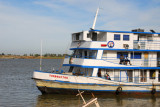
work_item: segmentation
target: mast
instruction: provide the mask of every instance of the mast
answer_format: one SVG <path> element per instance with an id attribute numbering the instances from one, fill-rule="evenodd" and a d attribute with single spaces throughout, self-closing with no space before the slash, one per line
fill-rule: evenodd
<path id="1" fill-rule="evenodd" d="M 42 39 L 41 41 L 41 47 L 40 60 L 40 72 L 42 69 Z"/>
<path id="2" fill-rule="evenodd" d="M 93 23 L 93 25 L 91 29 L 95 29 L 95 26 L 98 14 L 99 10 L 99 8 L 98 6 L 96 13 Z"/>

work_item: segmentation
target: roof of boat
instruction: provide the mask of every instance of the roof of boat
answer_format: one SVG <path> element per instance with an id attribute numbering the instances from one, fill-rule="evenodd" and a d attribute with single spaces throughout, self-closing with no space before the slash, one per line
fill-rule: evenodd
<path id="1" fill-rule="evenodd" d="M 96 30 L 90 30 L 90 32 L 94 31 L 101 32 L 109 32 L 122 33 L 130 33 L 143 34 L 160 34 L 160 33 L 154 32 L 156 33 L 152 32 L 138 32 L 126 31 L 120 31 L 108 30 L 98 30 L 94 29 Z"/>

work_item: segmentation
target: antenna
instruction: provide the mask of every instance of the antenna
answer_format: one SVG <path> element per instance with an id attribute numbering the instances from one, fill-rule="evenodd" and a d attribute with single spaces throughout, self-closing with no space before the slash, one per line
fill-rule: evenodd
<path id="1" fill-rule="evenodd" d="M 41 41 L 41 47 L 40 60 L 40 72 L 42 69 L 42 39 Z"/>
<path id="2" fill-rule="evenodd" d="M 99 10 L 99 8 L 98 6 L 96 13 L 94 20 L 93 25 L 91 29 L 93 30 L 95 27 L 96 22 Z"/>

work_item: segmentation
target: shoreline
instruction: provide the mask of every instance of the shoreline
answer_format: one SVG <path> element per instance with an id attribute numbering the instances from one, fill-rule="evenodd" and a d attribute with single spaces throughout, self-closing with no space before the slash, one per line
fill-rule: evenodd
<path id="1" fill-rule="evenodd" d="M 40 59 L 40 56 L 37 57 L 33 56 L 0 56 L 0 59 Z M 42 59 L 64 59 L 64 57 L 42 57 Z"/>

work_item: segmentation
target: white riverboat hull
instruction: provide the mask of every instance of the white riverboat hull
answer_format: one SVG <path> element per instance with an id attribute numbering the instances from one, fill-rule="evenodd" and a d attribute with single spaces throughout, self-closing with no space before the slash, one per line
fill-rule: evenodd
<path id="1" fill-rule="evenodd" d="M 35 71 L 34 74 L 33 78 L 36 82 L 36 84 L 39 90 L 43 93 L 47 93 L 62 94 L 76 94 L 77 92 L 77 90 L 85 91 L 85 93 L 89 93 L 93 92 L 95 94 L 100 94 L 104 95 L 106 93 L 113 93 L 117 94 L 122 93 L 141 93 L 156 94 L 160 92 L 160 84 L 142 83 L 133 83 L 123 82 L 119 82 L 108 80 L 102 78 L 94 77 L 86 77 L 69 75 L 52 73 L 48 73 L 40 71 Z"/>

